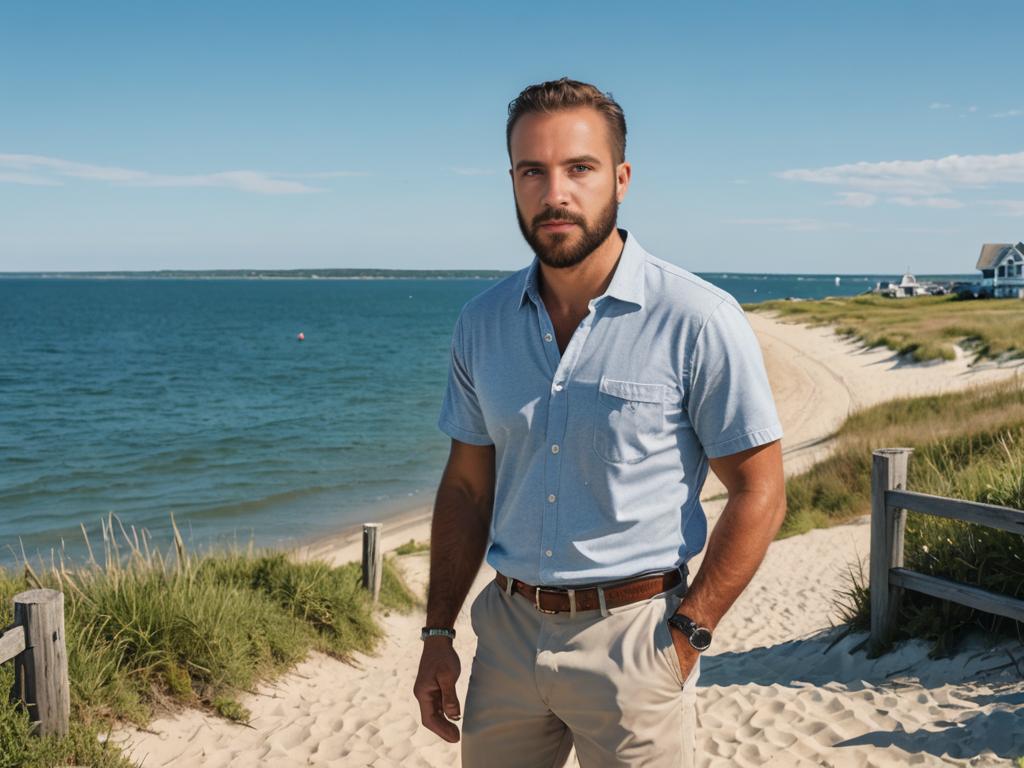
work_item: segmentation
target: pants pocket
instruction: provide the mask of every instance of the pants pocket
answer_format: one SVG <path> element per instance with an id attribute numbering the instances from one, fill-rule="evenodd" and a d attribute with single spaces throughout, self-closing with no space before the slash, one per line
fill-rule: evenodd
<path id="1" fill-rule="evenodd" d="M 479 592 L 475 597 L 470 605 L 469 611 L 470 619 L 470 624 L 475 634 L 479 637 L 480 633 L 480 626 L 477 616 L 482 603 L 487 599 L 489 590 L 498 589 L 496 582 L 492 580 L 483 588 Z"/>
<path id="2" fill-rule="evenodd" d="M 665 645 L 661 646 L 665 660 L 670 665 L 674 678 L 681 689 L 691 692 L 695 689 L 700 667 L 700 657 L 698 656 L 691 671 L 686 678 L 683 677 L 678 655 L 675 649 L 672 630 L 666 621 L 677 611 L 685 593 L 681 594 L 670 594 L 665 597 L 666 603 L 665 613 L 659 628 L 663 631 L 666 637 Z"/>
<path id="3" fill-rule="evenodd" d="M 678 604 L 678 600 L 674 596 L 670 595 L 659 600 L 659 608 L 656 612 L 656 619 L 657 623 L 652 634 L 654 639 L 656 655 L 660 657 L 663 663 L 668 666 L 669 672 L 679 688 L 684 687 L 684 681 L 682 677 L 678 657 L 674 645 L 671 630 L 666 620 L 671 616 Z"/>

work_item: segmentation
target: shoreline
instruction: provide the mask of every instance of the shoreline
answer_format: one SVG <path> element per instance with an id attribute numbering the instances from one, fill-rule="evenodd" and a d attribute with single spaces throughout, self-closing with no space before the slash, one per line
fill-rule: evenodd
<path id="1" fill-rule="evenodd" d="M 344 528 L 313 541 L 286 548 L 284 551 L 300 560 L 323 560 L 334 567 L 353 561 L 360 561 L 362 557 L 362 522 Z M 429 536 L 433 505 L 418 504 L 410 509 L 379 519 L 366 519 L 366 523 L 381 523 L 382 547 L 383 552 L 389 552 L 411 539 L 421 541 Z"/>

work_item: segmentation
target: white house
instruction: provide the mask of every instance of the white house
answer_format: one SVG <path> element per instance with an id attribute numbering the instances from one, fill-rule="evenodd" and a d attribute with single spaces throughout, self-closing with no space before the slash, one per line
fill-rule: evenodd
<path id="1" fill-rule="evenodd" d="M 1016 244 L 983 244 L 976 268 L 982 271 L 981 285 L 992 292 L 993 297 L 1024 297 L 1024 241 Z"/>

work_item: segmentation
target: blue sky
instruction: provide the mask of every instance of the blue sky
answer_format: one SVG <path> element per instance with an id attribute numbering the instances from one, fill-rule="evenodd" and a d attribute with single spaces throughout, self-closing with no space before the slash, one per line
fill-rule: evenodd
<path id="1" fill-rule="evenodd" d="M 271 267 L 518 268 L 533 258 L 516 228 L 504 143 L 506 104 L 526 84 L 567 75 L 610 89 L 626 112 L 633 181 L 619 218 L 652 253 L 694 271 L 851 272 L 972 272 L 981 243 L 1024 240 L 1024 83 L 1020 63 L 1024 5 L 1017 2 L 797 3 L 517 3 L 515 13 L 487 13 L 474 3 L 391 4 L 386 14 L 339 3 L 8 3 L 0 4 L 0 271 Z"/>

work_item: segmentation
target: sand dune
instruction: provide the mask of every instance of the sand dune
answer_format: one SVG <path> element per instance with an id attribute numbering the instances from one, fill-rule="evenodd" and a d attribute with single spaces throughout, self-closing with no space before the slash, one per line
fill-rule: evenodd
<path id="1" fill-rule="evenodd" d="M 952 660 L 930 661 L 925 644 L 909 643 L 896 652 L 871 661 L 857 646 L 864 638 L 834 629 L 836 592 L 845 586 L 849 567 L 868 556 L 868 525 L 862 521 L 772 543 L 761 570 L 716 631 L 715 649 L 703 660 L 699 694 L 699 766 L 790 766 L 1009 765 L 1011 757 L 1024 754 L 1024 652 L 1018 644 L 986 648 L 979 638 Z M 458 766 L 458 750 L 422 728 L 411 689 L 419 658 L 421 615 L 382 615 L 387 637 L 375 656 L 358 655 L 351 666 L 315 653 L 291 673 L 245 699 L 254 716 L 248 728 L 194 711 L 157 719 L 145 732 L 125 728 L 114 735 L 143 766 L 400 766 Z M 969 368 L 965 359 L 926 366 L 905 366 L 888 351 L 864 351 L 823 329 L 811 329 L 750 315 L 762 345 L 784 428 L 787 472 L 799 471 L 829 451 L 829 436 L 851 410 L 894 397 L 947 390 L 1014 375 L 1015 368 Z M 429 535 L 429 508 L 385 524 L 385 548 Z M 348 534 L 303 552 L 341 563 L 360 558 L 359 539 Z M 464 666 L 458 689 L 463 701 L 475 642 L 465 609 L 459 619 L 456 646 Z M 427 554 L 398 558 L 411 586 L 423 592 L 427 576 Z M 486 565 L 478 576 L 466 605 L 494 574 Z M 721 511 L 722 500 L 705 503 L 711 519 Z M 718 489 L 710 482 L 702 496 L 713 497 Z"/>

